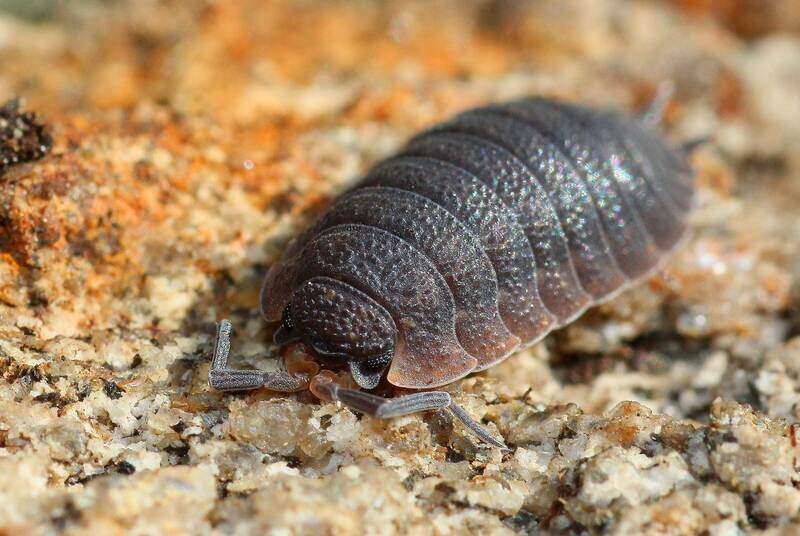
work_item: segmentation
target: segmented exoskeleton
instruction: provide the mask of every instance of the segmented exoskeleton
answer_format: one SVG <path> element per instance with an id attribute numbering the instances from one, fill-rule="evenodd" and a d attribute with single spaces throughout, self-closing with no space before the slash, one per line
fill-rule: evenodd
<path id="1" fill-rule="evenodd" d="M 269 269 L 262 291 L 262 311 L 267 321 L 281 324 L 274 337 L 277 344 L 299 341 L 308 346 L 324 369 L 346 368 L 361 390 L 343 387 L 324 374 L 311 379 L 301 374 L 230 370 L 226 368 L 228 324 L 221 324 L 222 349 L 217 352 L 210 382 L 219 389 L 248 389 L 262 386 L 287 391 L 308 387 L 320 397 L 340 401 L 360 411 L 385 417 L 447 406 L 485 440 L 496 443 L 442 392 L 429 390 L 490 366 L 576 318 L 590 306 L 603 301 L 652 272 L 683 237 L 694 191 L 693 173 L 687 162 L 688 146 L 673 149 L 654 131 L 654 111 L 645 120 L 543 98 L 529 98 L 469 110 L 414 137 L 400 153 L 377 164 L 359 184 L 336 200 L 319 221 L 289 245 L 281 260 Z M 394 386 L 427 391 L 392 399 L 370 394 L 383 380 Z"/>

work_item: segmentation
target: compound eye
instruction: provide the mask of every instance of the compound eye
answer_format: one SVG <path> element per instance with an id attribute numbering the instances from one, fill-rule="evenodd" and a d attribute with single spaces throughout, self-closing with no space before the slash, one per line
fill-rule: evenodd
<path id="1" fill-rule="evenodd" d="M 281 321 L 282 326 L 288 331 L 292 331 L 294 328 L 294 323 L 292 319 L 292 313 L 291 315 L 292 306 L 289 302 L 284 309 L 282 316 Z"/>
<path id="2" fill-rule="evenodd" d="M 285 306 L 282 316 L 281 325 L 275 333 L 273 337 L 274 342 L 279 345 L 282 345 L 299 340 L 299 334 L 296 333 L 294 322 L 292 318 L 291 303 L 290 303 Z"/>

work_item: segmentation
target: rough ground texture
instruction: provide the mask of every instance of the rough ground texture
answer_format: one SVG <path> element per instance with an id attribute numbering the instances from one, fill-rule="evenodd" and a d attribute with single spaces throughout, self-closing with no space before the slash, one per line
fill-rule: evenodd
<path id="1" fill-rule="evenodd" d="M 0 103 L 19 95 L 50 125 L 55 145 L 45 159 L 9 166 L 0 178 L 0 533 L 385 534 L 635 533 L 732 535 L 746 532 L 800 530 L 800 481 L 797 421 L 800 395 L 800 5 L 795 1 L 652 2 L 563 0 L 466 2 L 313 2 L 209 1 L 50 2 L 1 2 L 9 11 L 0 15 Z M 259 280 L 284 243 L 369 165 L 398 147 L 412 132 L 471 105 L 528 94 L 543 94 L 633 110 L 645 103 L 664 79 L 678 87 L 665 127 L 675 140 L 713 133 L 713 140 L 696 153 L 700 197 L 688 242 L 659 275 L 489 371 L 450 386 L 456 399 L 513 447 L 508 455 L 476 443 L 463 429 L 433 414 L 381 422 L 302 395 L 217 394 L 206 385 L 213 322 L 225 316 L 234 319 L 239 366 L 274 367 L 275 350 L 256 309 Z"/>

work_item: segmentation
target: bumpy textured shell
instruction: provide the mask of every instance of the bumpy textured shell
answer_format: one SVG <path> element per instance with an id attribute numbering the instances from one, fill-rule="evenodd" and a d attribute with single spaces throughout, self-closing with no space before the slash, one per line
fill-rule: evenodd
<path id="1" fill-rule="evenodd" d="M 396 386 L 426 388 L 444 384 L 497 363 L 518 348 L 534 342 L 652 271 L 682 237 L 694 193 L 693 176 L 684 153 L 667 146 L 660 136 L 636 120 L 605 110 L 596 110 L 537 97 L 469 110 L 413 138 L 401 153 L 376 165 L 355 188 L 339 198 L 317 224 L 290 244 L 282 260 L 269 270 L 262 293 L 262 310 L 268 321 L 278 321 L 293 290 L 302 282 L 319 275 L 343 281 L 371 297 L 390 313 L 399 331 L 388 379 Z"/>

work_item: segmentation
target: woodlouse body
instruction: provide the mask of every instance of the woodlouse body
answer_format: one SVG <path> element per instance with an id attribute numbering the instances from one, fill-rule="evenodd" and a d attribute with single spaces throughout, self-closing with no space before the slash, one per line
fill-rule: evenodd
<path id="1" fill-rule="evenodd" d="M 372 390 L 384 376 L 394 386 L 427 390 L 498 363 L 520 347 L 531 344 L 652 271 L 683 236 L 694 192 L 693 177 L 684 150 L 671 148 L 646 123 L 611 112 L 540 98 L 532 98 L 469 110 L 413 138 L 401 153 L 377 164 L 356 187 L 340 197 L 311 229 L 295 239 L 268 273 L 262 291 L 262 311 L 269 322 L 283 322 L 274 339 L 281 344 L 298 340 L 311 347 L 324 366 L 347 366 L 360 387 Z"/>

